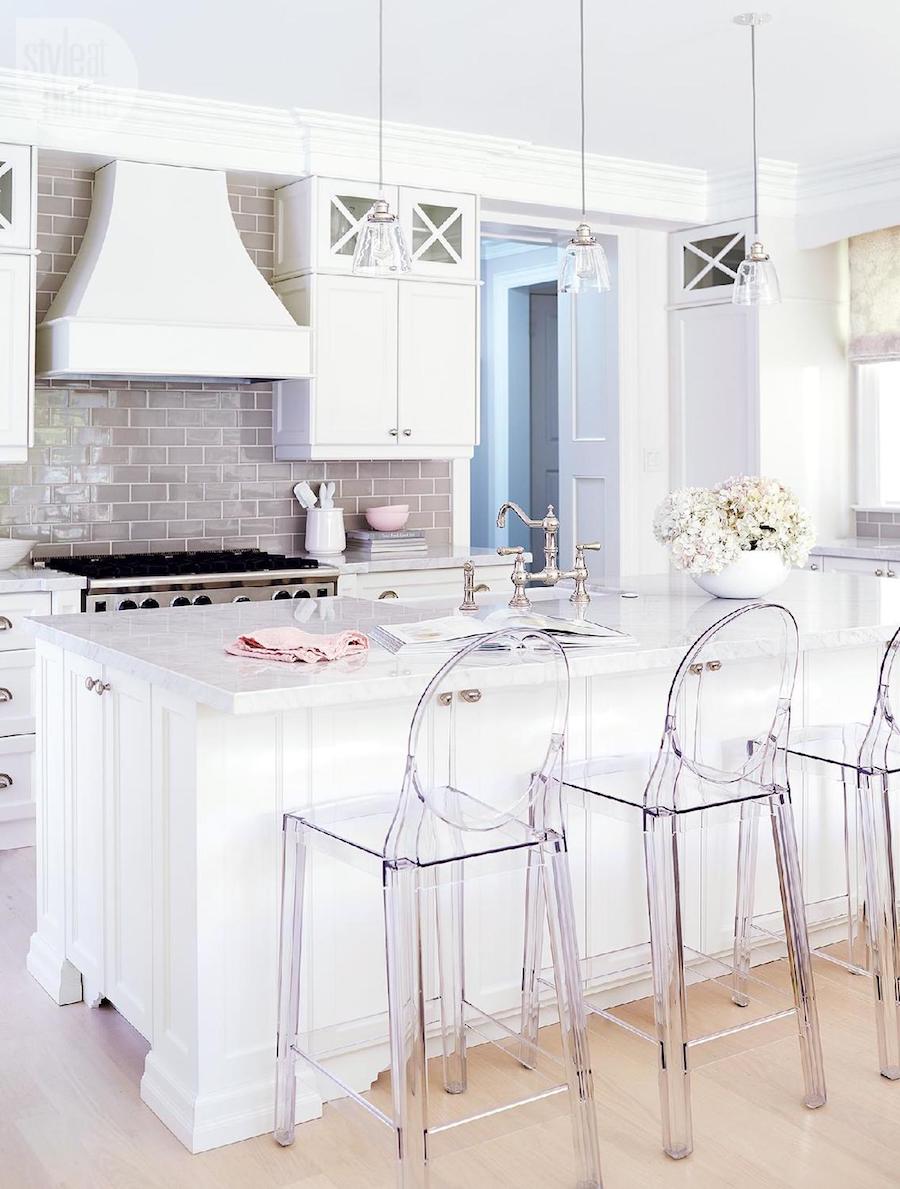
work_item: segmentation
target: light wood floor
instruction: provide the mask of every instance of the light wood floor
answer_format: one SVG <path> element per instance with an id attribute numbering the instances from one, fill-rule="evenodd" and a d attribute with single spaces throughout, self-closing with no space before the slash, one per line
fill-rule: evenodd
<path id="1" fill-rule="evenodd" d="M 139 1099 L 138 1086 L 147 1045 L 111 1008 L 56 1007 L 23 969 L 33 918 L 33 857 L 27 850 L 0 853 L 0 1184 L 3 1189 L 288 1189 L 393 1189 L 387 1130 L 355 1106 L 343 1103 L 326 1108 L 324 1119 L 303 1125 L 292 1150 L 280 1149 L 269 1136 L 191 1157 Z M 605 1189 L 807 1189 L 883 1189 L 900 1186 L 900 1083 L 886 1083 L 875 1071 L 869 982 L 817 961 L 816 968 L 829 1088 L 828 1106 L 812 1112 L 801 1105 L 798 1048 L 791 1019 L 693 1049 L 695 1152 L 688 1160 L 673 1163 L 660 1152 L 654 1053 L 649 1045 L 594 1017 L 592 1039 Z M 434 1166 L 434 1189 L 497 1187 L 571 1189 L 574 1183 L 568 1118 L 562 1097 L 447 1133 Z M 481 1103 L 482 1088 L 516 1091 L 516 1080 L 525 1075 L 489 1045 L 471 1053 L 471 1109 Z M 630 1008 L 634 1018 L 650 1016 L 643 1002 Z M 372 1094 L 385 1102 L 387 1091 L 383 1078 Z"/>

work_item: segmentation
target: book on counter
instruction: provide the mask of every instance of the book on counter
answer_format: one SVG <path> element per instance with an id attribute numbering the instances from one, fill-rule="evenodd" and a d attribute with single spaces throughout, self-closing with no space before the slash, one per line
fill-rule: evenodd
<path id="1" fill-rule="evenodd" d="M 452 651 L 479 637 L 486 637 L 504 628 L 531 628 L 548 633 L 566 649 L 593 647 L 612 644 L 628 644 L 636 642 L 633 637 L 617 629 L 579 619 L 571 620 L 544 615 L 534 612 L 521 613 L 504 608 L 491 613 L 482 620 L 459 614 L 411 623 L 380 625 L 371 631 L 372 638 L 391 653 L 408 652 Z"/>
<path id="2" fill-rule="evenodd" d="M 402 530 L 391 532 L 381 532 L 373 530 L 351 530 L 346 533 L 347 542 L 346 553 L 361 556 L 376 556 L 405 553 L 426 553 L 427 547 L 424 532 L 420 530 Z"/>

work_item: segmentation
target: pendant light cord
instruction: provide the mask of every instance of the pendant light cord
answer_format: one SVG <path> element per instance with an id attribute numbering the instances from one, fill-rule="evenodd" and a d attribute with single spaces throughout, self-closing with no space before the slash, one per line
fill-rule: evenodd
<path id="1" fill-rule="evenodd" d="M 379 167 L 379 197 L 383 197 L 384 193 L 383 168 L 383 0 L 379 0 L 378 9 L 379 30 L 378 37 L 379 104 L 378 109 L 379 132 L 378 145 Z"/>
<path id="2" fill-rule="evenodd" d="M 584 24 L 584 0 L 579 0 L 580 54 L 580 147 L 581 169 L 581 212 L 583 222 L 586 215 L 585 155 L 585 47 Z"/>
<path id="3" fill-rule="evenodd" d="M 757 88 L 756 77 L 757 73 L 756 60 L 756 24 L 751 26 L 751 76 L 752 98 L 752 131 L 753 153 L 753 215 L 754 237 L 757 241 L 759 237 L 759 219 L 758 215 L 759 201 L 757 125 Z"/>

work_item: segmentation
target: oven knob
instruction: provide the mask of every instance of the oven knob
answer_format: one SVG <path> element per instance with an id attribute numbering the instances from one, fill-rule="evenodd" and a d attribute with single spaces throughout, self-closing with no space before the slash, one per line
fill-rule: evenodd
<path id="1" fill-rule="evenodd" d="M 124 610 L 137 609 L 137 604 L 134 600 L 128 599 L 123 599 L 118 605 L 117 610 Z"/>
<path id="2" fill-rule="evenodd" d="M 185 596 L 177 596 L 172 601 L 171 606 L 176 607 L 185 606 L 190 605 L 190 599 Z"/>
<path id="3" fill-rule="evenodd" d="M 200 595 L 192 601 L 194 605 L 211 605 L 212 601 L 208 595 Z"/>
<path id="4" fill-rule="evenodd" d="M 291 595 L 289 591 L 282 589 L 273 594 L 272 599 L 277 600 L 290 599 Z"/>
<path id="5" fill-rule="evenodd" d="M 250 597 L 246 595 L 239 595 L 241 596 L 236 596 L 233 600 L 234 603 L 246 603 L 251 601 Z"/>
<path id="6" fill-rule="evenodd" d="M 148 609 L 154 609 L 160 607 L 158 602 L 155 598 L 149 597 L 142 600 L 140 604 L 141 608 Z"/>
<path id="7" fill-rule="evenodd" d="M 294 595 L 295 599 L 303 598 L 307 598 L 307 599 L 311 597 L 307 589 L 299 589 Z"/>

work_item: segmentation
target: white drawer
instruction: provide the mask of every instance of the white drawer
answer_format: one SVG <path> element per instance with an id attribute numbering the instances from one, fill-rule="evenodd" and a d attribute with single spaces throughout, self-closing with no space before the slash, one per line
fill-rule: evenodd
<path id="1" fill-rule="evenodd" d="M 25 649 L 0 654 L 0 737 L 33 733 L 35 728 L 33 684 L 34 668 L 34 651 Z"/>
<path id="2" fill-rule="evenodd" d="M 34 638 L 23 622 L 28 616 L 47 615 L 51 613 L 52 595 L 48 592 L 32 592 L 19 594 L 8 594 L 0 596 L 0 652 L 21 649 L 34 649 Z"/>
<path id="3" fill-rule="evenodd" d="M 357 597 L 370 599 L 387 598 L 456 597 L 463 598 L 463 574 L 461 569 L 398 571 L 359 575 L 355 593 Z M 476 569 L 475 584 L 481 594 L 484 587 L 493 592 L 512 589 L 509 579 L 509 571 L 495 567 L 480 575 Z"/>
<path id="4" fill-rule="evenodd" d="M 0 739 L 0 825 L 34 817 L 33 788 L 33 767 L 35 742 L 33 734 Z"/>

